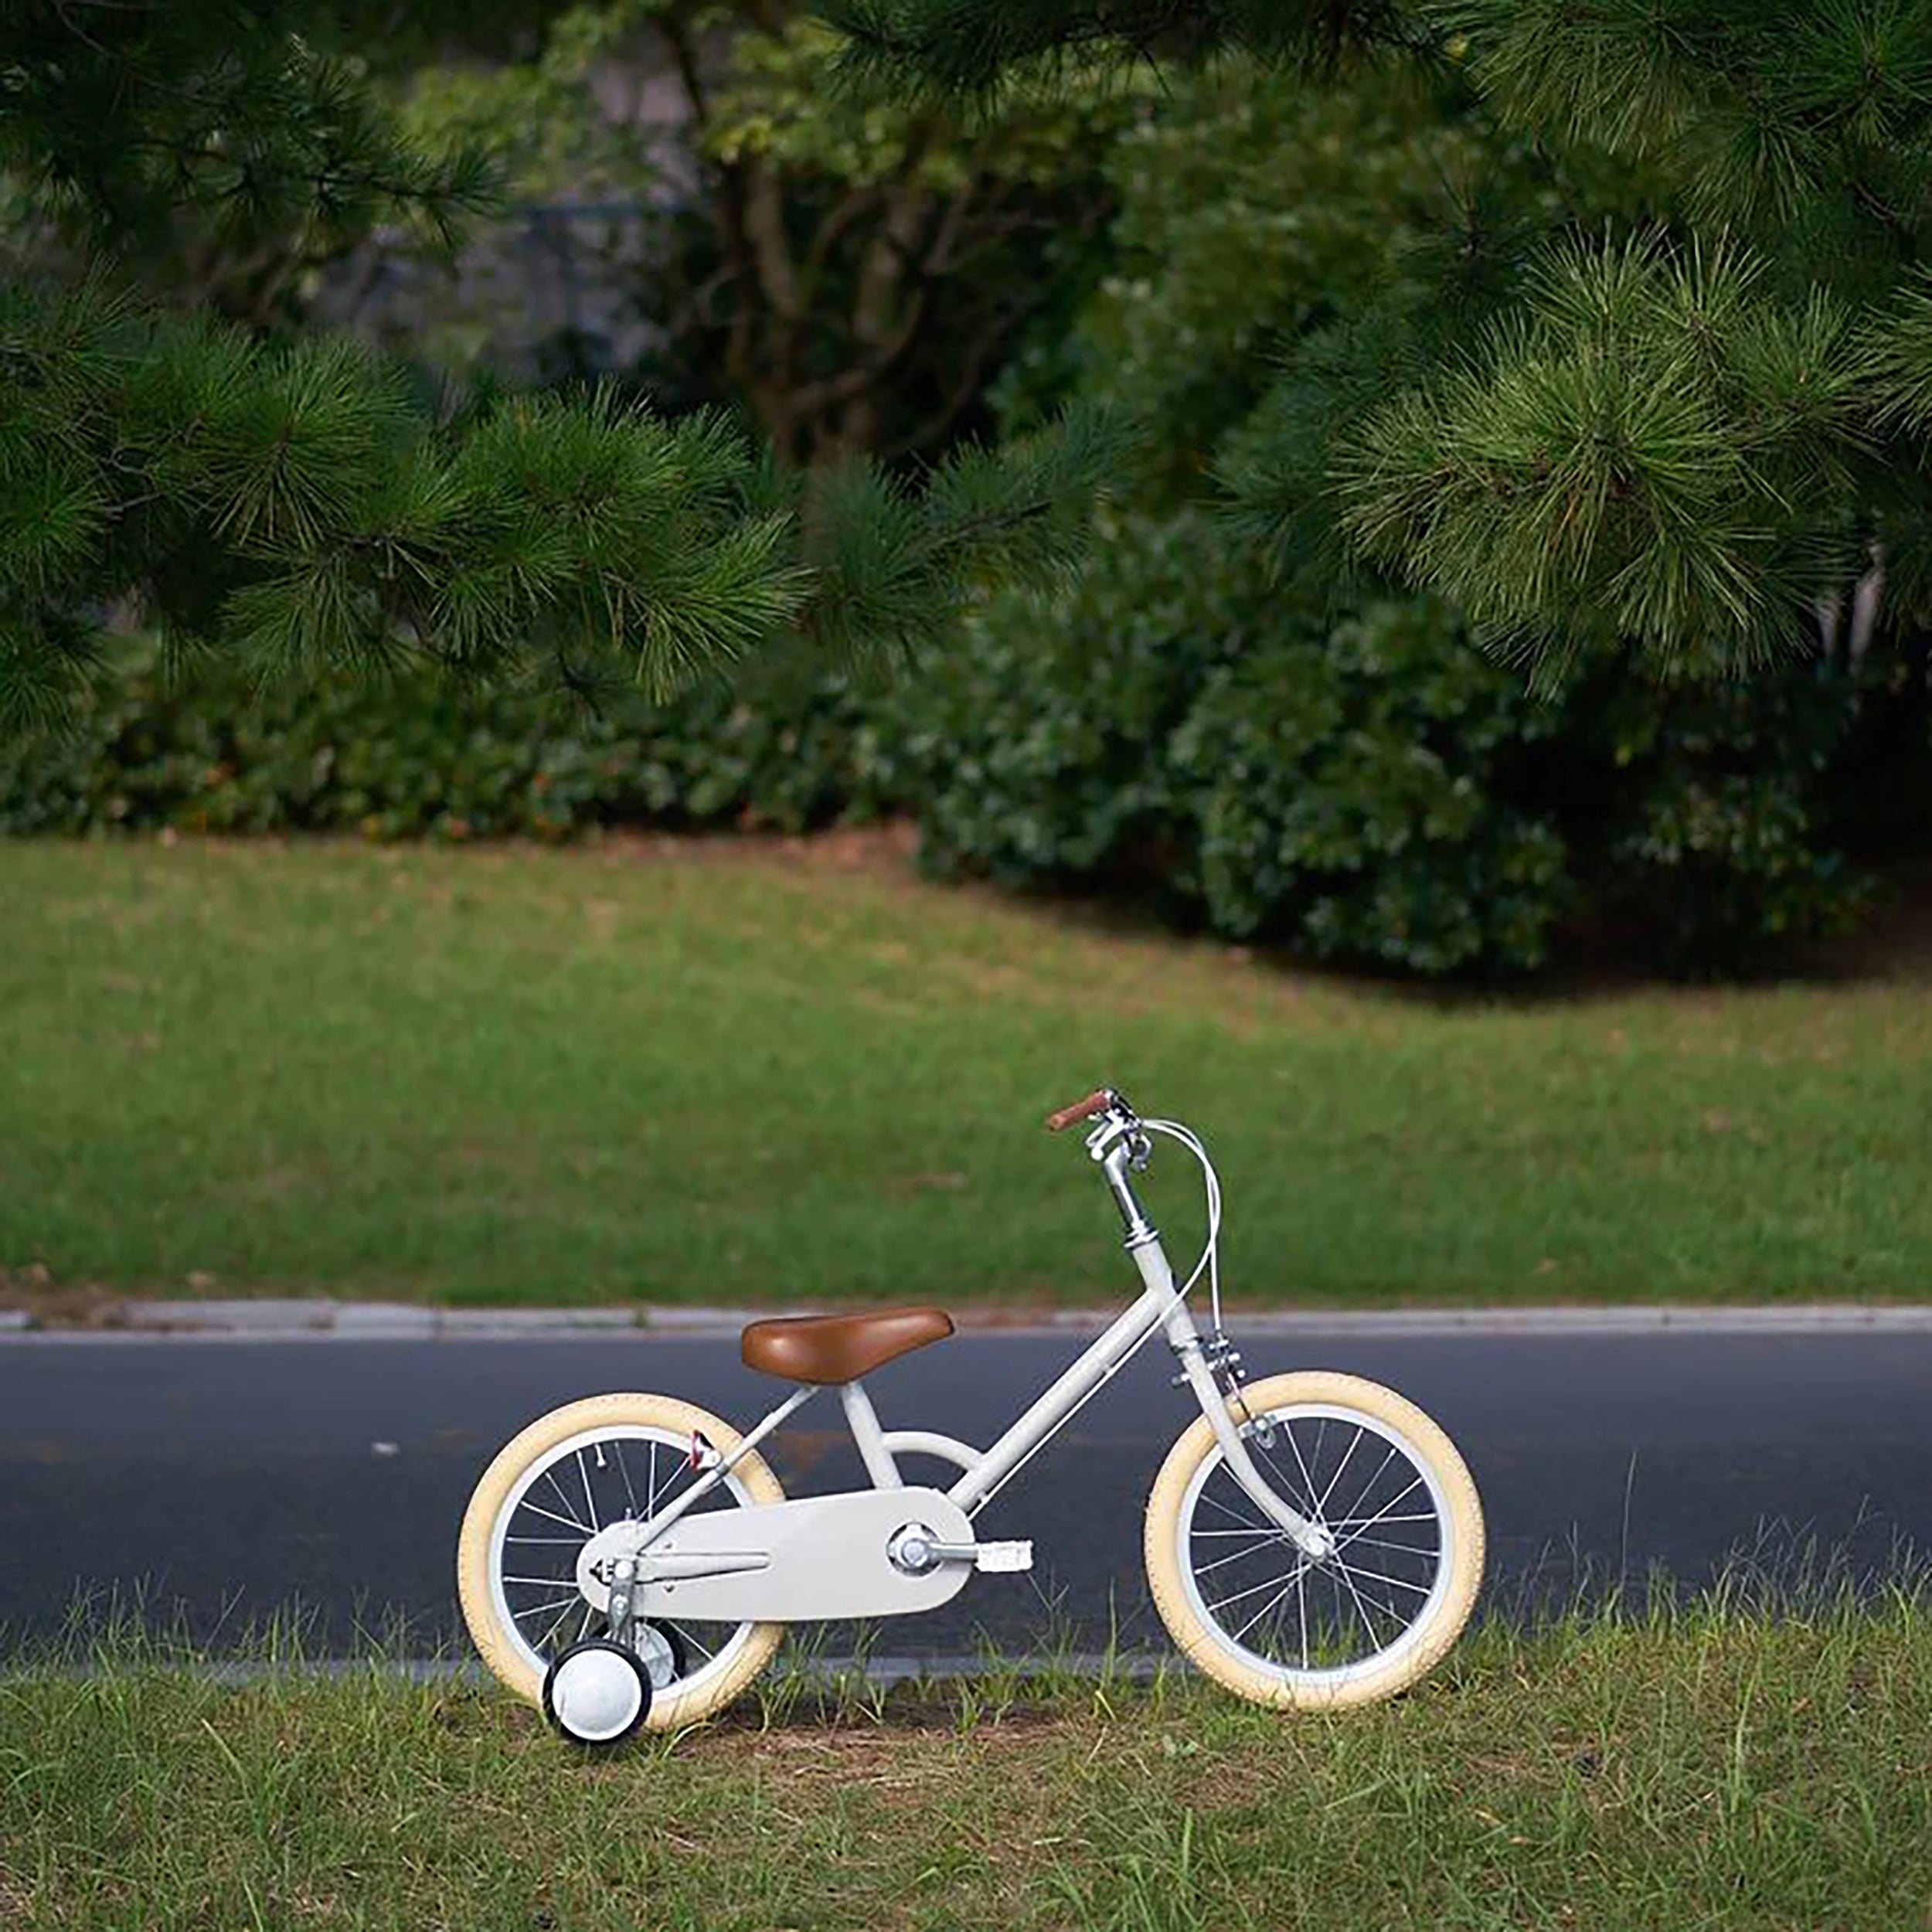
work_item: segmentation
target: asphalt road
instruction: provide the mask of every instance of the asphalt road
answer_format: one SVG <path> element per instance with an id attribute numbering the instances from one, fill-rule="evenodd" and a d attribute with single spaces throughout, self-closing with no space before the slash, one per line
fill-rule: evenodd
<path id="1" fill-rule="evenodd" d="M 219 1648 L 249 1620 L 297 1601 L 308 1608 L 310 1654 L 352 1655 L 371 1631 L 406 1618 L 414 1654 L 459 1641 L 452 1573 L 456 1529 L 471 1485 L 498 1445 L 554 1403 L 611 1389 L 654 1389 L 685 1397 L 747 1427 L 784 1390 L 740 1366 L 734 1339 L 646 1336 L 535 1341 L 141 1341 L 41 1336 L 0 1347 L 0 1624 L 11 1640 L 59 1626 L 80 1591 L 115 1592 Z M 1743 1551 L 1757 1575 L 1791 1581 L 1806 1553 L 1866 1579 L 1896 1569 L 1901 1541 L 1932 1550 L 1932 1333 L 1908 1334 L 1342 1336 L 1252 1342 L 1247 1351 L 1256 1375 L 1298 1366 L 1342 1368 L 1383 1380 L 1423 1405 L 1461 1444 L 1484 1497 L 1492 1543 L 1486 1603 L 1502 1614 L 1662 1568 L 1694 1584 Z M 1020 1654 L 1046 1638 L 1078 1650 L 1162 1645 L 1139 1566 L 1141 1509 L 1160 1459 L 1192 1412 L 1157 1343 L 1075 1420 L 985 1513 L 984 1534 L 1036 1540 L 1032 1576 L 976 1577 L 945 1611 L 880 1625 L 875 1652 L 923 1658 L 969 1654 L 987 1639 Z M 868 1383 L 886 1422 L 988 1441 L 1077 1349 L 1066 1335 L 962 1335 L 894 1363 Z M 841 1486 L 859 1475 L 833 1395 L 806 1406 L 771 1458 L 790 1493 Z M 825 1633 L 835 1654 L 853 1634 Z"/>

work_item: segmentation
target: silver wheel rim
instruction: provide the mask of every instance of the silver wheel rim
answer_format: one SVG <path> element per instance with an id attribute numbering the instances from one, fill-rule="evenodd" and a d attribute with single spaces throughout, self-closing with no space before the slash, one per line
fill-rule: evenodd
<path id="1" fill-rule="evenodd" d="M 1250 1429 L 1243 1436 L 1261 1473 L 1292 1505 L 1335 1535 L 1335 1555 L 1325 1564 L 1314 1564 L 1262 1515 L 1227 1468 L 1218 1444 L 1211 1445 L 1183 1494 L 1175 1532 L 1182 1586 L 1196 1620 L 1229 1657 L 1287 1685 L 1333 1690 L 1389 1669 L 1419 1644 L 1440 1613 L 1451 1585 L 1456 1556 L 1454 1522 L 1436 1471 L 1408 1437 L 1393 1425 L 1345 1406 L 1318 1403 L 1288 1404 L 1266 1412 L 1276 1436 L 1269 1447 Z"/>
<path id="2" fill-rule="evenodd" d="M 660 1426 L 620 1423 L 591 1428 L 566 1438 L 533 1460 L 506 1495 L 492 1523 L 488 1551 L 488 1586 L 498 1625 L 522 1662 L 541 1677 L 555 1656 L 573 1643 L 606 1634 L 606 1620 L 584 1600 L 575 1581 L 576 1556 L 595 1532 L 630 1513 L 643 1520 L 689 1485 L 689 1438 Z M 755 1626 L 677 1620 L 674 1624 L 692 1668 L 672 1684 L 658 1682 L 659 1655 L 669 1664 L 668 1645 L 653 1636 L 642 1654 L 655 1690 L 682 1694 L 706 1686 L 730 1671 Z M 701 1514 L 718 1506 L 754 1507 L 756 1502 L 738 1476 L 730 1474 L 694 1510 Z"/>
<path id="3" fill-rule="evenodd" d="M 676 1660 L 667 1637 L 650 1621 L 640 1621 L 633 1625 L 633 1648 L 645 1668 L 655 1692 L 665 1691 L 676 1678 Z"/>

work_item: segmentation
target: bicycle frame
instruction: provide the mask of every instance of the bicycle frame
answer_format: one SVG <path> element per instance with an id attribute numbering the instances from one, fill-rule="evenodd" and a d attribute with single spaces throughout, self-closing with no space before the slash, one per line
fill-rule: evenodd
<path id="1" fill-rule="evenodd" d="M 1235 1478 L 1258 1508 L 1312 1558 L 1326 1555 L 1330 1539 L 1278 1496 L 1256 1469 L 1205 1349 L 1183 1291 L 1178 1291 L 1157 1230 L 1147 1220 L 1128 1179 L 1138 1122 L 1124 1110 L 1110 1112 L 1087 1140 L 1089 1155 L 1101 1166 L 1126 1226 L 1125 1246 L 1143 1278 L 1143 1293 L 1056 1378 L 994 1443 L 983 1451 L 933 1431 L 883 1430 L 861 1380 L 838 1385 L 846 1420 L 874 1488 L 903 1487 L 895 1458 L 898 1454 L 924 1454 L 950 1461 L 963 1471 L 946 1494 L 971 1516 L 1113 1376 L 1158 1328 L 1162 1328 Z M 727 1456 L 716 1458 L 699 1481 L 642 1526 L 640 1547 L 648 1546 L 813 1395 L 820 1385 L 806 1385 L 770 1411 Z"/>

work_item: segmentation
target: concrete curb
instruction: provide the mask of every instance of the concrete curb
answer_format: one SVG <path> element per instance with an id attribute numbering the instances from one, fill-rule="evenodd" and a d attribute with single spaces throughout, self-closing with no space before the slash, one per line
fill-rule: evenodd
<path id="1" fill-rule="evenodd" d="M 750 1321 L 811 1311 L 638 1304 L 621 1308 L 450 1309 L 409 1304 L 338 1302 L 329 1298 L 134 1300 L 113 1306 L 87 1324 L 44 1323 L 29 1310 L 0 1309 L 0 1341 L 71 1339 L 396 1340 L 660 1338 L 667 1340 L 733 1335 Z M 1650 1335 L 1662 1332 L 1711 1334 L 1932 1333 L 1932 1307 L 1835 1303 L 1713 1306 L 1540 1307 L 1372 1310 L 1252 1310 L 1236 1304 L 1228 1319 L 1237 1335 L 1395 1338 L 1401 1336 Z M 980 1335 L 1098 1334 L 1121 1311 L 1107 1309 L 964 1309 L 955 1317 L 962 1332 Z"/>

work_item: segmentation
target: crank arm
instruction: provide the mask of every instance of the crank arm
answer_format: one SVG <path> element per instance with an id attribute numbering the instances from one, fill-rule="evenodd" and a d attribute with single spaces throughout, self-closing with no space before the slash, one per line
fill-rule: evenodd
<path id="1" fill-rule="evenodd" d="M 1012 1573 L 1031 1570 L 1033 1549 L 1030 1540 L 992 1542 L 953 1542 L 938 1539 L 922 1524 L 912 1524 L 894 1534 L 888 1546 L 888 1556 L 894 1568 L 907 1575 L 923 1576 L 944 1563 L 969 1563 L 981 1573 Z"/>

